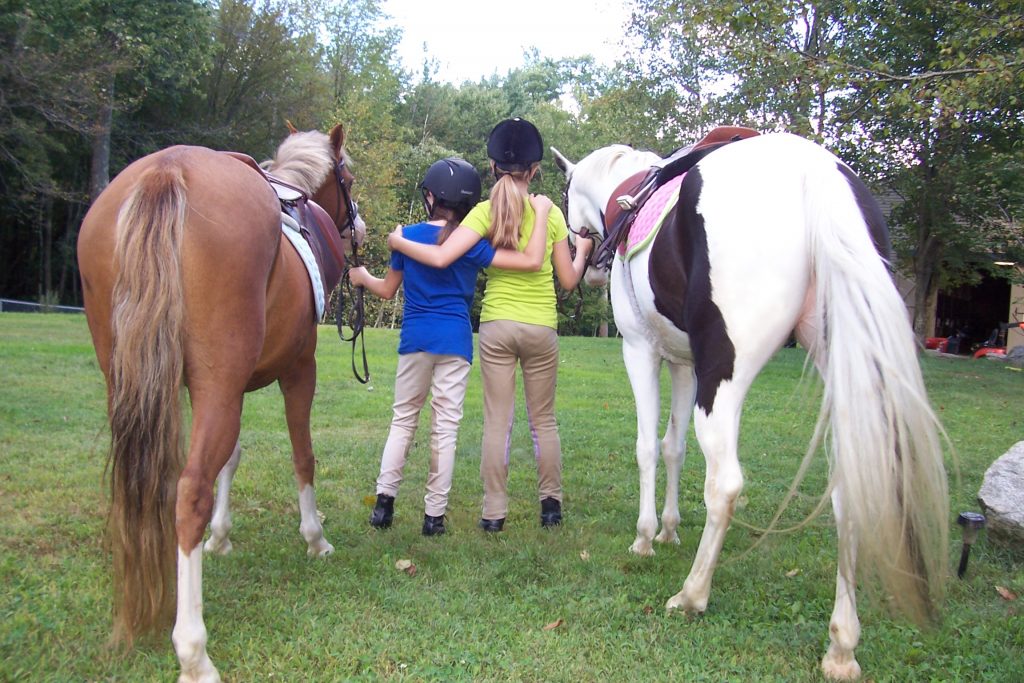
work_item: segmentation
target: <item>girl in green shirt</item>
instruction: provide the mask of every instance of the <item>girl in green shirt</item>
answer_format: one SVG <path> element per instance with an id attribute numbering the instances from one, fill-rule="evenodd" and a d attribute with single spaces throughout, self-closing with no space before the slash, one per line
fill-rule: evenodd
<path id="1" fill-rule="evenodd" d="M 547 220 L 547 241 L 543 265 L 538 272 L 510 271 L 492 266 L 486 269 L 488 277 L 480 319 L 479 352 L 484 393 L 484 420 L 481 469 L 485 497 L 479 526 L 489 532 L 501 532 L 508 512 L 507 486 L 511 433 L 514 412 L 516 365 L 522 369 L 525 400 L 537 465 L 542 527 L 550 527 L 562 523 L 561 452 L 554 407 L 558 361 L 557 316 L 553 275 L 566 290 L 574 288 L 584 273 L 593 241 L 578 237 L 576 256 L 571 256 L 565 219 L 558 207 L 552 207 Z M 484 237 L 496 248 L 524 250 L 534 226 L 534 212 L 529 200 L 528 185 L 538 171 L 543 154 L 543 141 L 535 125 L 516 117 L 498 123 L 489 135 L 487 148 L 495 181 L 488 200 L 477 205 L 442 245 L 425 245 L 402 238 L 400 228 L 388 238 L 389 247 L 427 265 L 446 267 Z"/>

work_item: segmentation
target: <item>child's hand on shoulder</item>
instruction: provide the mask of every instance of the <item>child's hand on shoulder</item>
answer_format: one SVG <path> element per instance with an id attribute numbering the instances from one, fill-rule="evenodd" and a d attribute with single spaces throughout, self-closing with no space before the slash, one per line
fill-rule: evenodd
<path id="1" fill-rule="evenodd" d="M 554 203 L 546 196 L 538 194 L 531 194 L 529 198 L 534 211 L 538 213 L 545 212 L 549 212 Z"/>
<path id="2" fill-rule="evenodd" d="M 403 233 L 402 235 L 403 226 L 398 225 L 393 232 L 388 235 L 387 240 L 387 245 L 390 250 L 395 250 L 395 241 L 398 240 L 403 239 Z"/>

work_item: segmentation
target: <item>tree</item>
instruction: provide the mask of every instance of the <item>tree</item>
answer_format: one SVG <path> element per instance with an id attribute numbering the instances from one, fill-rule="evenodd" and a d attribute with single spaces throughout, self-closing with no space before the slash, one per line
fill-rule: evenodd
<path id="1" fill-rule="evenodd" d="M 110 134 L 115 116 L 134 109 L 145 93 L 169 85 L 176 88 L 192 79 L 190 66 L 201 57 L 202 43 L 177 40 L 175 36 L 203 32 L 205 10 L 195 2 L 148 3 L 141 0 L 23 0 L 7 3 L 0 22 L 0 161 L 4 180 L 4 218 L 0 224 L 0 250 L 8 276 L 0 285 L 21 295 L 52 299 L 63 295 L 65 285 L 75 288 L 73 242 L 85 204 L 105 186 L 109 174 Z M 81 175 L 83 165 L 91 170 L 88 176 Z"/>
<path id="2" fill-rule="evenodd" d="M 1020 195 L 1013 180 L 1020 177 L 1022 112 L 1024 27 L 1018 3 L 1007 0 L 986 3 L 966 1 L 939 4 L 925 0 L 860 2 L 761 0 L 740 5 L 728 0 L 693 3 L 639 0 L 631 32 L 642 42 L 633 60 L 648 67 L 633 83 L 675 96 L 678 109 L 705 127 L 717 122 L 739 122 L 765 129 L 787 129 L 831 145 L 845 161 L 879 187 L 893 189 L 905 200 L 893 217 L 894 242 L 902 264 L 917 280 L 915 328 L 920 335 L 931 330 L 924 316 L 940 284 L 955 284 L 973 276 L 991 252 L 1012 249 L 1019 241 Z"/>

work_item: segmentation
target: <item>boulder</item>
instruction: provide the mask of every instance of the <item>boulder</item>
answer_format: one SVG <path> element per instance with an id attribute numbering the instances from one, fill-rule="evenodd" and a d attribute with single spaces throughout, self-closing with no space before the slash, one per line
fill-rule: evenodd
<path id="1" fill-rule="evenodd" d="M 1019 441 L 991 465 L 986 472 L 977 498 L 987 519 L 987 529 L 992 540 L 1013 546 L 1024 547 L 1024 441 Z"/>

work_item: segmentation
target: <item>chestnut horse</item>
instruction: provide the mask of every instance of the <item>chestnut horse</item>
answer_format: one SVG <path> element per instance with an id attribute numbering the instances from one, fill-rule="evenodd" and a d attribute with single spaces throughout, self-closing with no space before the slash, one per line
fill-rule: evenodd
<path id="1" fill-rule="evenodd" d="M 883 216 L 866 187 L 845 164 L 819 146 L 790 134 L 755 136 L 664 161 L 656 155 L 620 145 L 601 148 L 574 164 L 555 150 L 556 161 L 567 177 L 567 219 L 571 230 L 587 229 L 609 239 L 594 254 L 610 256 L 612 305 L 637 410 L 636 456 L 640 472 L 640 508 L 633 553 L 653 555 L 652 541 L 679 543 L 678 485 L 691 415 L 706 464 L 704 494 L 706 521 L 690 574 L 666 606 L 700 614 L 707 608 L 713 573 L 744 481 L 737 454 L 741 412 L 746 393 L 759 372 L 794 330 L 824 380 L 824 401 L 808 458 L 827 435 L 831 467 L 830 489 L 839 546 L 836 598 L 829 629 L 831 644 L 821 664 L 827 677 L 853 679 L 861 673 L 853 652 L 861 632 L 854 599 L 858 553 L 863 567 L 878 576 L 896 605 L 919 617 L 931 614 L 947 573 L 948 497 L 939 426 L 926 396 L 907 312 L 886 266 L 890 241 Z M 618 188 L 632 176 L 673 168 L 690 170 L 650 196 L 662 226 L 643 235 L 606 232 L 606 218 L 635 205 L 635 195 Z M 664 437 L 659 443 L 659 372 L 667 362 L 672 382 L 671 413 Z M 660 449 L 667 471 L 665 502 L 658 537 L 654 477 Z M 649 229 L 656 224 L 641 213 L 633 225 Z M 586 278 L 592 285 L 608 276 L 591 268 Z"/>
<path id="2" fill-rule="evenodd" d="M 332 553 L 317 513 L 313 484 L 315 463 L 310 434 L 310 414 L 316 379 L 317 318 L 310 276 L 297 249 L 282 235 L 281 204 L 262 172 L 227 154 L 196 146 L 174 146 L 144 157 L 125 168 L 99 196 L 84 219 L 77 244 L 87 317 L 98 360 L 107 382 L 111 440 L 108 466 L 112 491 L 108 525 L 114 559 L 114 637 L 130 644 L 137 635 L 167 626 L 173 613 L 175 565 L 177 606 L 172 638 L 181 667 L 180 681 L 218 681 L 220 676 L 206 652 L 207 634 L 202 615 L 202 538 L 214 506 L 214 481 L 220 471 L 237 465 L 243 394 L 277 381 L 282 391 L 299 494 L 300 529 L 312 556 Z M 346 164 L 343 129 L 339 124 L 328 135 L 317 131 L 291 134 L 279 147 L 272 172 L 323 207 L 346 243 L 352 241 L 358 219 L 350 192 L 353 178 Z M 188 387 L 193 424 L 183 464 L 182 387 Z"/>

